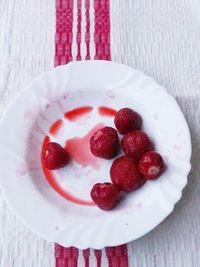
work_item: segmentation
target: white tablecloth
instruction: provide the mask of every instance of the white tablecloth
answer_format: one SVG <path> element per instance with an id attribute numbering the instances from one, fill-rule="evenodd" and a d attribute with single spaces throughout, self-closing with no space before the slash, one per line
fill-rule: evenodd
<path id="1" fill-rule="evenodd" d="M 176 97 L 187 119 L 191 130 L 193 146 L 192 171 L 189 177 L 189 183 L 183 193 L 183 197 L 176 207 L 173 213 L 158 227 L 144 237 L 128 245 L 130 267 L 200 267 L 200 181 L 199 176 L 200 166 L 199 162 L 200 152 L 200 70 L 200 0 L 111 0 L 111 52 L 113 60 L 138 68 L 155 78 L 158 82 L 166 87 L 170 93 Z M 54 52 L 55 6 L 54 0 L 0 0 L 0 114 L 2 115 L 7 105 L 20 89 L 36 76 L 44 71 L 52 69 Z M 8 207 L 1 192 L 0 195 L 0 267 L 54 267 L 54 244 L 47 243 L 31 232 L 25 227 Z"/>

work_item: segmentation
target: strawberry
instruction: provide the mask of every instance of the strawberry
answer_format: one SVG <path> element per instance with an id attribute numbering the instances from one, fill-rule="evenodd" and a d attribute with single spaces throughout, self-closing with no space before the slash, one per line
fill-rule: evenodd
<path id="1" fill-rule="evenodd" d="M 149 151 L 151 152 L 146 152 L 142 157 L 139 162 L 139 169 L 140 171 L 147 180 L 152 180 L 156 179 L 164 172 L 165 168 L 165 164 L 163 159 L 161 155 L 158 153 L 154 151 Z"/>
<path id="2" fill-rule="evenodd" d="M 108 159 L 113 158 L 117 153 L 119 149 L 119 140 L 117 132 L 114 128 L 110 127 L 104 127 L 96 132 L 91 138 L 90 141 L 90 147 L 92 154 L 98 157 Z"/>
<path id="3" fill-rule="evenodd" d="M 42 161 L 45 167 L 50 170 L 58 169 L 63 167 L 67 165 L 69 161 L 69 155 L 65 149 L 60 145 L 59 144 L 54 142 L 51 142 L 47 144 L 43 152 L 42 157 Z"/>
<path id="4" fill-rule="evenodd" d="M 111 183 L 105 182 L 107 183 L 98 183 L 94 185 L 92 189 L 90 194 L 92 199 L 100 209 L 106 210 L 110 210 L 115 206 L 116 206 L 120 199 L 120 191 L 117 186 L 116 186 Z"/>
<path id="5" fill-rule="evenodd" d="M 117 129 L 120 134 L 126 134 L 131 131 L 134 130 L 140 130 L 142 122 L 142 118 L 141 117 L 138 113 L 133 110 L 129 108 L 121 108 L 117 113 L 114 120 L 115 125 Z"/>
<path id="6" fill-rule="evenodd" d="M 126 192 L 130 192 L 138 189 L 145 183 L 145 179 L 142 176 L 139 171 L 137 162 L 133 159 L 125 156 L 122 156 L 114 161 L 111 167 L 110 172 L 112 182 L 122 190 Z"/>
<path id="7" fill-rule="evenodd" d="M 135 159 L 140 159 L 143 154 L 148 151 L 153 150 L 153 144 L 150 140 L 148 136 L 142 131 L 141 131 L 135 130 L 137 131 L 133 131 L 125 135 L 122 140 L 122 147 L 124 152 L 127 156 L 132 157 Z"/>

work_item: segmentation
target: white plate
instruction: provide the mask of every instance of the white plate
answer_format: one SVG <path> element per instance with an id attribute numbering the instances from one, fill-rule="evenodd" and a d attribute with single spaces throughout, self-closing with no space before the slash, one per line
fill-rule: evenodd
<path id="1" fill-rule="evenodd" d="M 7 199 L 13 209 L 23 222 L 35 232 L 48 241 L 56 242 L 65 246 L 74 246 L 82 249 L 89 247 L 100 249 L 106 246 L 113 246 L 135 240 L 150 231 L 166 218 L 172 211 L 176 202 L 181 198 L 182 190 L 187 182 L 187 176 L 190 169 L 191 145 L 189 130 L 183 114 L 173 97 L 168 94 L 164 88 L 159 85 L 151 78 L 146 76 L 141 72 L 120 64 L 104 61 L 84 61 L 62 66 L 42 75 L 21 92 L 10 106 L 2 119 L 0 127 L 0 183 Z M 128 194 L 117 208 L 109 212 L 102 211 L 95 206 L 79 205 L 68 200 L 59 195 L 49 184 L 42 171 L 40 160 L 41 148 L 44 137 L 48 134 L 49 128 L 52 123 L 61 118 L 64 124 L 57 135 L 50 138 L 64 145 L 65 139 L 77 136 L 82 137 L 95 125 L 102 122 L 108 125 L 113 125 L 113 117 L 101 117 L 96 109 L 100 106 L 107 106 L 117 110 L 123 107 L 131 107 L 140 113 L 143 118 L 143 128 L 150 136 L 154 142 L 157 150 L 164 156 L 168 168 L 161 178 L 153 182 L 147 182 L 141 189 L 136 192 Z M 100 160 L 96 169 L 90 166 L 83 167 L 75 162 L 59 171 L 55 171 L 56 181 L 62 189 L 84 201 L 91 201 L 89 194 L 92 184 L 102 181 L 110 181 L 109 168 L 112 161 Z M 75 121 L 69 121 L 63 118 L 65 112 L 80 106 L 93 106 L 93 111 Z"/>

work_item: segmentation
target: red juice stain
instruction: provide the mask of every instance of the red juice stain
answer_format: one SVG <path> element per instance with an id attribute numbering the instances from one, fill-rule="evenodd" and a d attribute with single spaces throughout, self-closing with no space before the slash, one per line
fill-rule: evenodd
<path id="1" fill-rule="evenodd" d="M 104 106 L 100 106 L 98 109 L 99 114 L 103 116 L 114 117 L 116 115 L 117 111 L 111 108 Z"/>
<path id="2" fill-rule="evenodd" d="M 48 143 L 52 141 L 50 140 L 49 136 L 45 136 L 42 146 L 42 152 L 41 153 L 43 156 L 45 148 Z"/>
<path id="3" fill-rule="evenodd" d="M 69 111 L 64 114 L 64 117 L 69 120 L 72 121 L 74 121 L 78 119 L 82 116 L 92 111 L 93 109 L 93 107 L 89 106 L 82 106 L 84 107 L 80 107 Z"/>
<path id="4" fill-rule="evenodd" d="M 99 169 L 99 159 L 92 154 L 90 150 L 90 139 L 97 130 L 98 130 L 105 126 L 104 125 L 103 123 L 99 123 L 94 127 L 85 135 L 82 137 L 75 137 L 67 140 L 66 143 L 65 148 L 71 156 L 75 162 L 85 167 L 86 166 L 91 166 L 97 169 Z"/>
<path id="5" fill-rule="evenodd" d="M 49 133 L 54 136 L 57 134 L 63 124 L 63 121 L 60 119 L 59 119 L 54 123 L 53 123 L 49 130 Z"/>
<path id="6" fill-rule="evenodd" d="M 54 175 L 53 171 L 49 170 L 45 167 L 43 162 L 42 160 L 42 156 L 44 153 L 45 148 L 48 143 L 51 142 L 51 141 L 48 135 L 44 139 L 42 146 L 41 155 L 41 163 L 43 172 L 48 182 L 56 192 L 60 194 L 61 196 L 70 201 L 80 205 L 94 206 L 95 205 L 94 202 L 90 201 L 83 200 L 74 196 L 66 191 L 60 186 L 56 180 L 55 176 Z"/>

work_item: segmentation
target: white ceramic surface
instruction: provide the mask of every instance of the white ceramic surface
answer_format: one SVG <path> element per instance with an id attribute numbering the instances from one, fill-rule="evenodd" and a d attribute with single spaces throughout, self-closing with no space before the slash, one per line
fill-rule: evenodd
<path id="1" fill-rule="evenodd" d="M 26 225 L 46 240 L 59 243 L 65 246 L 74 246 L 80 248 L 99 248 L 121 244 L 138 238 L 151 230 L 170 214 L 176 202 L 181 198 L 182 190 L 187 182 L 187 176 L 190 169 L 191 145 L 189 130 L 183 115 L 174 98 L 169 95 L 164 88 L 159 85 L 151 78 L 138 71 L 117 63 L 101 61 L 86 61 L 74 63 L 59 67 L 50 72 L 44 74 L 33 82 L 18 95 L 14 102 L 10 105 L 1 122 L 0 129 L 0 183 L 7 199 L 13 209 Z M 42 142 L 52 123 L 59 118 L 63 118 L 63 114 L 68 110 L 85 105 L 94 107 L 91 116 L 86 116 L 84 120 L 66 124 L 66 130 L 54 139 L 64 145 L 64 137 L 69 138 L 75 136 L 80 137 L 100 121 L 108 125 L 113 125 L 113 118 L 103 118 L 97 115 L 97 107 L 102 105 L 117 109 L 124 107 L 131 107 L 140 113 L 143 118 L 143 128 L 150 136 L 154 142 L 157 150 L 164 156 L 168 167 L 166 171 L 158 181 L 148 182 L 138 191 L 128 195 L 122 203 L 113 211 L 107 212 L 100 210 L 94 206 L 77 205 L 61 197 L 48 183 L 41 169 L 40 156 Z M 109 168 L 111 161 L 100 160 L 100 169 L 95 170 L 89 166 L 83 168 L 77 164 L 71 164 L 70 168 L 66 168 L 61 171 L 56 172 L 57 181 L 71 192 L 86 200 L 89 200 L 89 191 L 92 184 L 98 181 L 109 181 Z M 64 179 L 65 172 L 69 175 L 71 179 Z M 77 170 L 79 175 L 74 175 Z M 86 175 L 90 170 L 90 176 Z M 84 190 L 79 190 L 80 186 Z"/>

